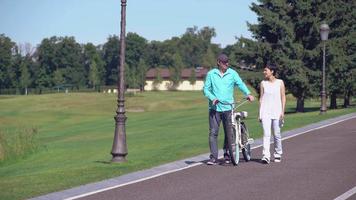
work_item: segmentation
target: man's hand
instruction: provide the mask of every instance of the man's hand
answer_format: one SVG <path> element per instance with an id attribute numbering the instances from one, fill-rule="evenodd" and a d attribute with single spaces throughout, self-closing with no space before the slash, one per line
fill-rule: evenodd
<path id="1" fill-rule="evenodd" d="M 214 99 L 212 103 L 214 104 L 212 105 L 215 105 L 219 103 L 219 100 L 218 99 Z"/>
<path id="2" fill-rule="evenodd" d="M 246 99 L 251 102 L 254 101 L 255 98 L 251 95 L 248 95 Z"/>

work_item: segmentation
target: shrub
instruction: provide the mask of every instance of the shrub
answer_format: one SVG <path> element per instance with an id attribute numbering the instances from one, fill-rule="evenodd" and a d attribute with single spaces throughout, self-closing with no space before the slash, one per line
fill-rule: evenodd
<path id="1" fill-rule="evenodd" d="M 37 128 L 26 128 L 22 129 L 17 129 L 14 131 L 8 132 L 10 131 L 4 131 L 0 130 L 0 162 L 11 159 L 15 159 L 26 155 L 32 153 L 38 149 L 39 145 L 38 138 L 37 139 L 38 132 Z"/>

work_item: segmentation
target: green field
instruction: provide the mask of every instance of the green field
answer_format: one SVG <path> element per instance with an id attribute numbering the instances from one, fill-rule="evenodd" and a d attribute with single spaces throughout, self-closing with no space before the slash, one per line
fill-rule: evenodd
<path id="1" fill-rule="evenodd" d="M 114 119 L 116 108 L 116 96 L 112 94 L 84 93 L 60 94 L 53 94 L 34 96 L 0 96 L 0 131 L 1 135 L 0 158 L 4 158 L 0 163 L 0 199 L 23 199 L 65 189 L 86 183 L 98 181 L 135 171 L 148 168 L 172 161 L 189 157 L 209 152 L 208 145 L 208 119 L 207 100 L 203 97 L 202 92 L 146 92 L 133 95 L 127 95 L 125 104 L 128 118 L 126 124 L 128 154 L 126 163 L 110 163 L 111 157 L 110 153 L 112 145 L 115 124 Z M 307 113 L 294 113 L 295 102 L 289 98 L 285 125 L 284 130 L 288 130 L 329 118 L 349 113 L 356 112 L 356 108 L 329 110 L 326 115 L 319 115 L 319 102 L 306 101 Z M 261 137 L 262 133 L 260 126 L 257 120 L 257 102 L 246 104 L 241 108 L 249 112 L 248 125 L 254 138 Z M 20 145 L 22 140 L 26 142 L 26 138 L 15 136 L 30 134 L 32 128 L 38 132 L 29 139 L 32 145 L 27 148 Z M 13 151 L 10 158 L 5 155 L 4 140 L 17 151 Z M 224 137 L 220 137 L 220 143 Z"/>

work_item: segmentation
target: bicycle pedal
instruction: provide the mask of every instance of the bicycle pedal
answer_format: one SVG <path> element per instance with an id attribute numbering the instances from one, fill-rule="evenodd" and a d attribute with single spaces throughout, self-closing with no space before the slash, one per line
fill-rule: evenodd
<path id="1" fill-rule="evenodd" d="M 254 139 L 253 138 L 249 138 L 248 141 L 249 144 L 253 144 L 254 143 Z"/>

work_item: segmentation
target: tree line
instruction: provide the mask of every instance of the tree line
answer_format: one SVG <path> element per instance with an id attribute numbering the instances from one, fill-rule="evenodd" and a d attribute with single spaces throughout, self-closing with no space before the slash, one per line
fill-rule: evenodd
<path id="1" fill-rule="evenodd" d="M 183 68 L 192 68 L 201 66 L 210 67 L 215 65 L 217 55 L 222 52 L 229 54 L 233 67 L 242 64 L 262 69 L 265 64 L 269 62 L 276 64 L 279 68 L 279 77 L 284 80 L 288 91 L 297 99 L 296 111 L 304 111 L 304 99 L 319 97 L 321 88 L 322 46 L 319 28 L 322 22 L 329 24 L 331 30 L 326 46 L 326 58 L 327 90 L 331 108 L 337 108 L 336 99 L 341 96 L 344 100 L 343 106 L 348 106 L 355 90 L 355 76 L 356 22 L 355 1 L 345 0 L 260 0 L 249 7 L 259 16 L 256 24 L 248 24 L 249 28 L 253 35 L 252 39 L 241 37 L 236 39 L 236 43 L 222 48 L 217 44 L 212 43 L 211 39 L 217 35 L 213 27 L 204 27 L 200 29 L 196 26 L 187 28 L 183 34 L 164 41 L 149 41 L 136 33 L 128 32 L 126 38 L 125 78 L 127 87 L 144 89 L 146 71 L 151 68 L 170 68 L 172 82 L 177 84 L 181 81 L 180 72 Z M 59 37 L 55 36 L 43 39 L 35 49 L 28 44 L 17 44 L 4 34 L 0 34 L 0 91 L 10 88 L 16 88 L 19 93 L 26 93 L 27 88 L 37 88 L 40 94 L 43 89 L 69 85 L 76 88 L 89 88 L 100 89 L 101 85 L 117 85 L 120 48 L 120 42 L 118 37 L 114 35 L 108 37 L 103 45 L 79 44 L 74 37 Z M 258 91 L 262 76 L 248 77 L 248 82 Z"/>
<path id="2" fill-rule="evenodd" d="M 327 23 L 330 28 L 329 38 L 326 42 L 326 87 L 328 95 L 330 99 L 330 108 L 337 108 L 337 97 L 344 98 L 343 106 L 346 107 L 350 104 L 351 97 L 355 94 L 356 83 L 355 79 L 356 75 L 356 14 L 355 10 L 356 6 L 356 1 L 346 0 L 258 0 L 258 3 L 253 3 L 250 7 L 258 16 L 258 24 L 248 24 L 249 28 L 253 35 L 253 39 L 249 39 L 241 37 L 235 44 L 228 47 L 229 52 L 238 59 L 251 63 L 256 64 L 257 68 L 262 68 L 266 63 L 270 62 L 279 65 L 279 77 L 284 80 L 288 91 L 297 99 L 296 111 L 304 111 L 304 100 L 313 97 L 318 97 L 320 93 L 322 85 L 322 44 L 319 27 L 323 23 Z M 258 90 L 260 80 L 258 78 L 249 81 Z"/>
<path id="3" fill-rule="evenodd" d="M 83 44 L 79 44 L 74 37 L 52 37 L 43 39 L 37 47 L 33 48 L 28 44 L 24 44 L 17 45 L 10 38 L 0 33 L 0 90 L 8 88 L 17 88 L 20 93 L 24 93 L 27 88 L 50 88 L 69 84 L 77 88 L 83 88 L 88 87 L 97 88 L 104 85 L 117 85 L 120 48 L 119 47 L 120 42 L 117 36 L 109 36 L 104 44 L 95 46 L 91 43 Z M 199 29 L 197 27 L 187 28 L 185 33 L 179 37 L 174 37 L 168 40 L 162 42 L 158 41 L 153 41 L 149 42 L 144 38 L 138 34 L 129 32 L 126 37 L 125 78 L 127 87 L 134 88 L 143 88 L 145 81 L 145 74 L 149 68 L 169 68 L 172 75 L 172 81 L 176 83 L 180 81 L 180 71 L 185 67 L 189 68 L 201 66 L 212 66 L 215 62 L 215 57 L 222 49 L 216 44 L 212 44 L 211 40 L 216 34 L 214 28 L 206 27 Z"/>

